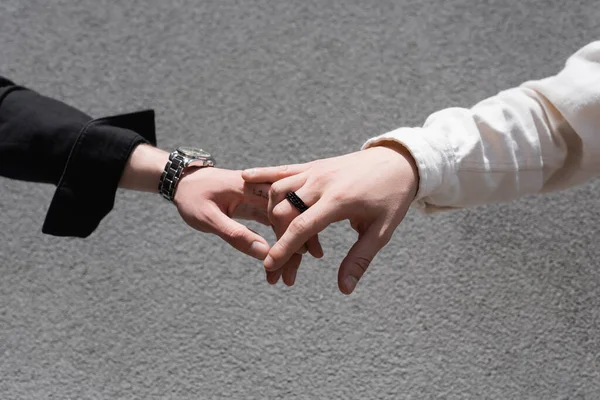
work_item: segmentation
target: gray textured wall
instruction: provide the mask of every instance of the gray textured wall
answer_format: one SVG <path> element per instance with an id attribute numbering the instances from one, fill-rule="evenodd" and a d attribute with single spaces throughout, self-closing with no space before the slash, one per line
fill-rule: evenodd
<path id="1" fill-rule="evenodd" d="M 430 217 L 411 212 L 352 297 L 336 292 L 337 265 L 355 238 L 347 223 L 330 227 L 321 237 L 327 254 L 321 262 L 306 260 L 294 288 L 267 286 L 260 263 L 236 253 L 216 238 L 195 233 L 180 221 L 174 208 L 156 196 L 119 192 L 115 210 L 88 241 L 43 236 L 39 231 L 54 188 L 2 179 L 0 189 L 0 399 L 238 399 L 513 398 L 600 399 L 600 302 L 598 181 L 568 192 Z M 558 72 L 568 55 L 600 35 L 600 8 L 595 0 L 547 1 L 404 0 L 392 1 L 213 1 L 3 0 L 0 4 L 0 71 L 18 82 L 73 104 L 96 116 L 151 107 L 156 109 L 160 146 L 168 150 L 179 144 L 198 144 L 216 154 L 222 167 L 235 168 L 305 161 L 354 151 L 369 137 L 403 125 L 419 125 L 432 111 L 449 106 L 467 106 L 506 87 Z"/>

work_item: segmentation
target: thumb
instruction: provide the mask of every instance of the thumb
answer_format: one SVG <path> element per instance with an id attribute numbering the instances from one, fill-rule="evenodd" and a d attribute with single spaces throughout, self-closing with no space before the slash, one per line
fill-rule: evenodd
<path id="1" fill-rule="evenodd" d="M 230 218 L 215 207 L 212 217 L 208 223 L 211 227 L 214 233 L 216 234 L 237 250 L 253 257 L 259 260 L 264 260 L 269 252 L 270 248 L 265 239 L 244 225 Z"/>
<path id="2" fill-rule="evenodd" d="M 366 271 L 376 255 L 387 243 L 390 239 L 384 238 L 380 235 L 381 230 L 371 226 L 365 233 L 361 234 L 342 262 L 338 274 L 338 285 L 341 292 L 347 295 L 353 292 L 358 282 Z"/>

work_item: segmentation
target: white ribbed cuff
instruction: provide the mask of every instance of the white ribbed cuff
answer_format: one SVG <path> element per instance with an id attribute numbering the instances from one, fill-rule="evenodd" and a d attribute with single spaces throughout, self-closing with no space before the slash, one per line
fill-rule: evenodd
<path id="1" fill-rule="evenodd" d="M 403 127 L 370 139 L 361 147 L 364 149 L 381 145 L 386 141 L 393 140 L 403 145 L 411 154 L 415 160 L 419 174 L 419 188 L 415 199 L 420 207 L 425 207 L 421 200 L 441 190 L 444 183 L 444 179 L 453 167 L 450 163 L 449 144 L 446 137 L 432 130 L 425 128 L 411 128 Z"/>

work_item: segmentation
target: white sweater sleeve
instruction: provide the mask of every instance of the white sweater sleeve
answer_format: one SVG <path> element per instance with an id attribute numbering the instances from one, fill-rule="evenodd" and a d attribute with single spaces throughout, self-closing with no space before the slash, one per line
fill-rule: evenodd
<path id="1" fill-rule="evenodd" d="M 416 160 L 420 177 L 420 185 L 415 204 L 427 212 L 512 200 L 524 195 L 561 189 L 582 183 L 600 173 L 600 41 L 587 45 L 569 58 L 564 69 L 555 76 L 536 81 L 529 81 L 516 88 L 506 90 L 477 104 L 472 109 L 450 108 L 432 114 L 421 128 L 401 128 L 368 140 L 362 148 L 381 145 L 390 140 L 398 141 L 408 149 Z"/>

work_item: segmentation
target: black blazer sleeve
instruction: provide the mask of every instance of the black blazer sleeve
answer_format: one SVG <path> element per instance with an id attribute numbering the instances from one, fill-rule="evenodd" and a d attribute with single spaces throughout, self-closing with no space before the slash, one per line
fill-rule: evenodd
<path id="1" fill-rule="evenodd" d="M 125 165 L 133 149 L 140 143 L 156 144 L 154 112 L 150 110 L 104 118 L 94 119 L 77 109 L 18 85 L 0 75 L 0 176 L 21 180 L 55 184 L 57 188 L 50 205 L 42 231 L 50 235 L 87 237 L 95 230 L 102 219 L 113 207 L 116 190 Z"/>

